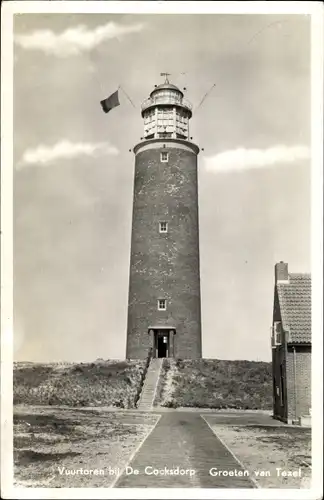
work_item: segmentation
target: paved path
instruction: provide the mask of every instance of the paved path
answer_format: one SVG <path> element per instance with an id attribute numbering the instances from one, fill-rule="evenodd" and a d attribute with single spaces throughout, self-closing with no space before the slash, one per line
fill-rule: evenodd
<path id="1" fill-rule="evenodd" d="M 198 413 L 174 412 L 162 414 L 156 426 L 147 438 L 131 462 L 129 466 L 140 471 L 138 475 L 130 475 L 122 474 L 114 486 L 120 488 L 161 488 L 180 487 L 213 488 L 251 488 L 255 487 L 247 476 L 226 477 L 224 476 L 214 477 L 209 474 L 209 469 L 214 468 L 224 471 L 244 471 L 239 464 L 211 430 L 204 419 Z M 177 467 L 181 469 L 195 471 L 195 473 L 183 475 L 145 475 L 145 467 L 150 467 L 149 472 L 153 469 L 173 469 Z"/>

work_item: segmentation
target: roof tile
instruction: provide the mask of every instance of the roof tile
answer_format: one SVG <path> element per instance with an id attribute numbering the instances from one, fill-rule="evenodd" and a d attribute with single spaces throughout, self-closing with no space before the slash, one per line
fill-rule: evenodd
<path id="1" fill-rule="evenodd" d="M 290 342 L 295 343 L 311 342 L 311 275 L 307 274 L 289 273 L 289 282 L 285 283 L 277 283 L 277 287 L 283 327 L 285 330 L 290 332 Z"/>

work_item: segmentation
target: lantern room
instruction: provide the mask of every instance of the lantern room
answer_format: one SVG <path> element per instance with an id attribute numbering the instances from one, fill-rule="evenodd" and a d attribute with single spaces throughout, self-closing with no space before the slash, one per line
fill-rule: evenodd
<path id="1" fill-rule="evenodd" d="M 182 91 L 174 85 L 169 83 L 167 77 L 165 82 L 155 87 L 151 93 L 149 98 L 142 103 L 142 116 L 144 120 L 144 139 L 168 138 L 189 140 L 189 120 L 192 115 L 192 106 L 187 99 L 185 99 Z"/>

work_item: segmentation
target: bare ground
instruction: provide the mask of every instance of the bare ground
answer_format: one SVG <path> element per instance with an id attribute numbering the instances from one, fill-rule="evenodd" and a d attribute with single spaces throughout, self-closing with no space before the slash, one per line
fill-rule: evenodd
<path id="1" fill-rule="evenodd" d="M 219 425 L 215 424 L 211 426 L 216 435 L 223 441 L 241 462 L 261 488 L 310 488 L 311 478 L 311 429 L 287 426 L 231 425 Z M 301 477 L 294 477 L 278 475 L 277 468 L 287 471 L 301 471 Z M 254 471 L 269 471 L 266 475 L 256 475 Z"/>
<path id="2" fill-rule="evenodd" d="M 14 408 L 14 486 L 19 487 L 48 487 L 53 488 L 72 487 L 110 487 L 116 478 L 117 469 L 121 472 L 157 421 L 158 415 L 153 413 L 149 414 L 131 410 L 110 410 L 106 408 L 80 408 L 33 406 L 19 406 Z M 218 437 L 226 444 L 251 475 L 261 488 L 309 488 L 311 476 L 311 429 L 288 426 L 279 422 L 274 423 L 271 417 L 264 412 L 228 412 L 206 412 L 204 418 Z M 285 477 L 277 474 L 276 467 L 288 471 L 301 470 L 301 477 Z M 255 475 L 254 471 L 269 471 L 270 475 Z M 64 474 L 68 470 L 79 471 L 74 475 Z M 109 474 L 109 469 L 113 469 L 115 473 Z"/>
<path id="3" fill-rule="evenodd" d="M 45 487 L 56 488 L 69 487 L 73 488 L 82 487 L 109 487 L 116 478 L 116 470 L 121 470 L 128 462 L 131 456 L 155 424 L 157 416 L 118 411 L 118 412 L 64 408 L 43 408 L 28 406 L 14 409 L 14 487 Z M 79 471 L 74 475 L 65 475 L 66 470 Z M 109 468 L 115 471 L 114 475 L 109 473 Z"/>

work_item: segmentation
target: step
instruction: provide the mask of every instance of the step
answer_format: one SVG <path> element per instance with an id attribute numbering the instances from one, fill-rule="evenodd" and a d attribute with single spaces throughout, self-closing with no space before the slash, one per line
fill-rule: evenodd
<path id="1" fill-rule="evenodd" d="M 147 371 L 146 378 L 145 378 L 138 406 L 139 409 L 151 409 L 153 405 L 155 395 L 161 369 L 162 365 L 162 359 L 153 358 L 151 361 Z"/>

